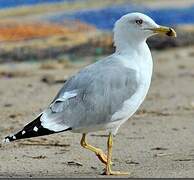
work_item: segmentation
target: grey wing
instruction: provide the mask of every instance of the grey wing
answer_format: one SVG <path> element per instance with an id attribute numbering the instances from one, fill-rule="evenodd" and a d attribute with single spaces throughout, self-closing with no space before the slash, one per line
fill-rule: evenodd
<path id="1" fill-rule="evenodd" d="M 120 62 L 110 58 L 110 59 L 100 61 L 84 69 L 79 73 L 68 80 L 53 101 L 48 109 L 44 112 L 41 120 L 44 127 L 55 131 L 60 131 L 70 127 L 73 129 L 85 127 L 110 122 L 112 115 L 122 107 L 124 101 L 130 98 L 136 91 L 138 87 L 137 75 L 135 70 L 124 67 Z"/>

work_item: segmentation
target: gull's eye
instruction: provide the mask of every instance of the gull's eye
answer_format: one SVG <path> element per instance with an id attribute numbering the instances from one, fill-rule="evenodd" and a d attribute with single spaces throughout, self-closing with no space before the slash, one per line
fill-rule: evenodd
<path id="1" fill-rule="evenodd" d="M 142 19 L 139 19 L 135 21 L 136 23 L 136 24 L 140 25 L 144 22 L 143 21 Z"/>

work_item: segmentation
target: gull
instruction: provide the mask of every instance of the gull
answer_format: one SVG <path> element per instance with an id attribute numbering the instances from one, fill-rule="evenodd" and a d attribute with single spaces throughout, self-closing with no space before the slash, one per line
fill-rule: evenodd
<path id="1" fill-rule="evenodd" d="M 129 119 L 138 109 L 144 100 L 148 91 L 150 86 L 153 68 L 153 65 L 151 53 L 146 41 L 151 35 L 160 34 L 176 37 L 176 33 L 172 28 L 160 26 L 149 17 L 141 13 L 136 12 L 124 15 L 120 19 L 116 21 L 114 28 L 114 44 L 116 48 L 114 53 L 84 68 L 66 81 L 61 89 L 47 108 L 30 123 L 25 126 L 22 130 L 12 135 L 8 136 L 3 140 L 6 142 L 14 141 L 20 139 L 28 138 L 62 132 L 66 131 L 70 131 L 74 133 L 82 133 L 81 146 L 95 153 L 101 162 L 105 165 L 104 175 L 123 175 L 128 173 L 117 171 L 112 171 L 111 165 L 113 140 L 113 136 L 115 136 L 119 127 Z M 102 130 L 108 132 L 107 149 L 107 155 L 102 150 L 91 145 L 87 142 L 86 137 L 87 133 L 91 132 L 102 131 Z"/>

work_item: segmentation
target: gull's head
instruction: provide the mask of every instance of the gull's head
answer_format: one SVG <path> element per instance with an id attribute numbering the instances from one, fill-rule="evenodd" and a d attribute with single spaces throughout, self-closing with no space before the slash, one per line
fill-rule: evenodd
<path id="1" fill-rule="evenodd" d="M 176 37 L 176 33 L 173 29 L 169 27 L 165 27 L 157 24 L 156 22 L 146 15 L 141 13 L 130 13 L 123 16 L 115 23 L 114 32 L 114 41 L 116 46 L 122 42 L 123 42 L 123 44 L 140 43 L 146 41 L 147 38 L 153 35 L 158 34 L 162 34 L 164 35 Z"/>

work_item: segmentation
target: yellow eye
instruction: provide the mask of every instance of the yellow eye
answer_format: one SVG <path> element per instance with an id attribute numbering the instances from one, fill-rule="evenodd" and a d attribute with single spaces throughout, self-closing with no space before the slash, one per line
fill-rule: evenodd
<path id="1" fill-rule="evenodd" d="M 144 22 L 143 21 L 142 19 L 139 19 L 135 21 L 136 23 L 136 24 L 140 25 Z"/>

